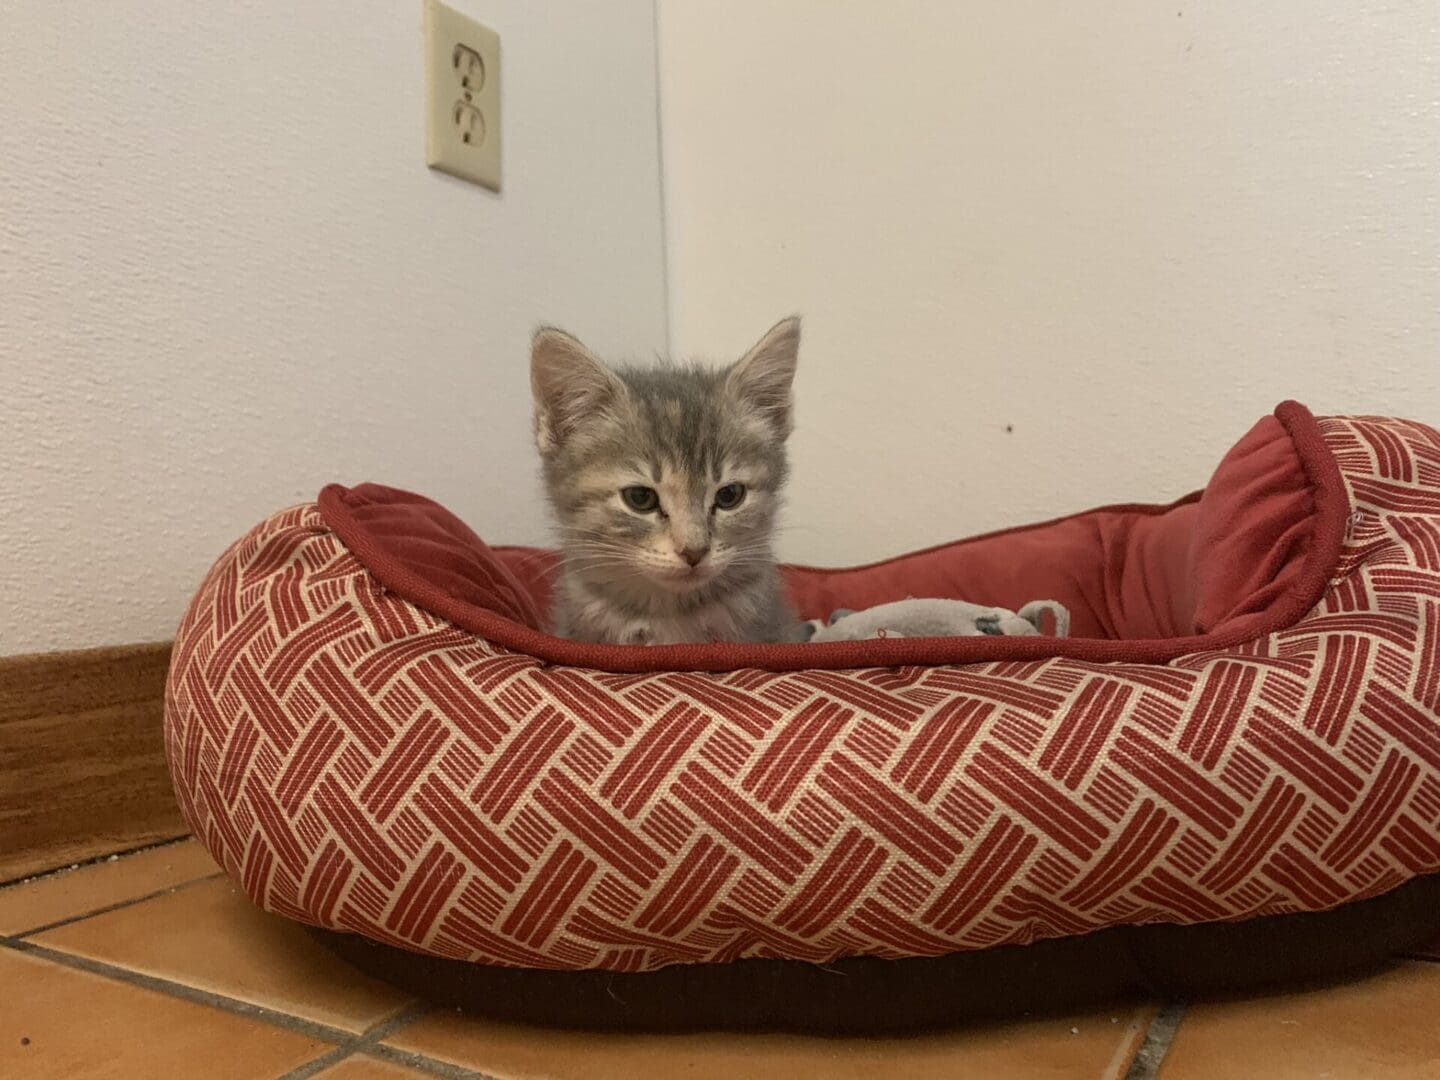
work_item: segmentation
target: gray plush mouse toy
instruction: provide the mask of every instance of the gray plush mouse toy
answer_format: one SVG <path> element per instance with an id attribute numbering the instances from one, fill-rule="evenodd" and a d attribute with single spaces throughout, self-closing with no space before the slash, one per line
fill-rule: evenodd
<path id="1" fill-rule="evenodd" d="M 816 619 L 807 624 L 810 642 L 857 640 L 884 637 L 932 637 L 998 635 L 1034 636 L 1042 634 L 1043 616 L 1048 611 L 1055 621 L 1054 637 L 1065 637 L 1069 633 L 1070 614 L 1067 608 L 1055 601 L 1033 601 L 1023 606 L 1018 612 L 956 600 L 913 598 L 880 605 L 861 611 L 837 610 L 826 623 Z"/>

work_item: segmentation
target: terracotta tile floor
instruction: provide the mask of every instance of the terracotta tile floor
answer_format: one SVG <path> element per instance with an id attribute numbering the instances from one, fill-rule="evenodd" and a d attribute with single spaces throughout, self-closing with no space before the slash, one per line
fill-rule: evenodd
<path id="1" fill-rule="evenodd" d="M 1440 941 L 1372 977 L 1323 990 L 1192 1005 L 1139 1003 L 1061 1017 L 1034 1018 L 903 1039 L 829 1039 L 787 1035 L 628 1036 L 546 1031 L 434 1011 L 346 968 L 291 924 L 252 909 L 194 841 L 185 841 L 0 889 L 0 1078 L 85 1078 L 398 1080 L 421 1077 L 543 1078 L 588 1080 L 869 1078 L 976 1077 L 1143 1080 L 1440 1077 Z"/>

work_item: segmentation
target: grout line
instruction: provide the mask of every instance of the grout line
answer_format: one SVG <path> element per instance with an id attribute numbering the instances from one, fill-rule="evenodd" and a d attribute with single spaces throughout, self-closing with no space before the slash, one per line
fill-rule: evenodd
<path id="1" fill-rule="evenodd" d="M 175 845 L 194 838 L 192 833 L 185 834 L 131 848 L 108 853 L 25 877 L 0 881 L 0 891 L 16 888 L 56 877 L 89 867 L 122 859 L 145 852 Z"/>
<path id="2" fill-rule="evenodd" d="M 390 1034 L 407 1026 L 430 1011 L 430 1006 L 423 1002 L 416 1002 L 403 1008 L 394 1015 L 371 1026 L 361 1035 L 327 1053 L 301 1065 L 282 1075 L 278 1080 L 305 1080 L 351 1056 L 374 1045 Z"/>
<path id="3" fill-rule="evenodd" d="M 1123 1080 L 1154 1080 L 1186 1011 L 1187 1005 L 1183 1002 L 1173 1002 L 1164 1006 L 1150 1022 L 1141 1045 L 1137 1050 Z"/>
<path id="4" fill-rule="evenodd" d="M 447 1080 L 498 1080 L 493 1075 L 456 1065 L 424 1055 L 383 1044 L 366 1048 L 366 1053 L 381 1059 L 429 1073 Z"/>
<path id="5" fill-rule="evenodd" d="M 371 1026 L 357 1040 L 356 1046 L 372 1043 L 377 1043 L 399 1030 L 410 1025 L 431 1012 L 434 1008 L 430 1003 L 417 1000 L 403 1007 L 390 1017 Z"/>
<path id="6" fill-rule="evenodd" d="M 1151 1021 L 1159 1011 L 1159 1005 L 1152 1001 L 1131 1008 L 1127 1014 L 1117 1008 L 1116 1015 L 1111 1017 L 1111 1024 L 1117 1023 L 1123 1015 L 1125 1022 L 1124 1032 L 1126 1037 L 1117 1044 L 1114 1052 L 1102 1071 L 1099 1080 L 1123 1080 L 1134 1060 L 1143 1042 Z"/>
<path id="7" fill-rule="evenodd" d="M 349 1044 L 358 1038 L 354 1033 L 237 999 L 186 985 L 175 981 L 126 969 L 118 966 L 9 937 L 0 937 L 0 947 L 48 960 L 71 968 L 254 1019 L 259 1019 L 306 1036 L 335 1044 Z"/>
<path id="8" fill-rule="evenodd" d="M 146 894 L 108 904 L 77 915 L 71 916 L 6 936 L 17 941 L 45 932 L 187 889 L 191 887 L 225 877 L 225 873 L 219 870 L 215 873 L 181 882 Z"/>
<path id="9" fill-rule="evenodd" d="M 27 954 L 90 974 L 264 1022 L 310 1037 L 335 1044 L 334 1049 L 284 1074 L 279 1080 L 304 1080 L 350 1057 L 360 1053 L 449 1080 L 497 1080 L 489 1074 L 381 1043 L 383 1039 L 408 1026 L 434 1009 L 426 1002 L 414 1002 L 359 1035 L 270 1008 L 49 947 L 29 939 L 39 934 L 228 876 L 221 869 L 216 872 L 16 933 L 0 934 L 0 947 Z M 0 886 L 5 889 L 57 877 L 83 867 L 108 862 L 112 856 L 107 855 Z M 117 853 L 120 858 L 180 843 L 192 838 L 188 835 Z"/>
<path id="10" fill-rule="evenodd" d="M 381 1044 L 382 1040 L 411 1024 L 434 1009 L 426 1002 L 414 1002 L 359 1035 L 263 1006 L 51 948 L 12 937 L 0 936 L 0 946 L 94 975 L 274 1025 L 311 1038 L 335 1044 L 334 1049 L 284 1075 L 281 1080 L 302 1080 L 355 1054 L 362 1053 L 416 1069 L 447 1080 L 497 1080 L 487 1074 L 416 1053 Z"/>
<path id="11" fill-rule="evenodd" d="M 354 1049 L 351 1045 L 342 1045 L 316 1058 L 281 1075 L 277 1080 L 305 1080 L 330 1067 L 352 1056 Z"/>

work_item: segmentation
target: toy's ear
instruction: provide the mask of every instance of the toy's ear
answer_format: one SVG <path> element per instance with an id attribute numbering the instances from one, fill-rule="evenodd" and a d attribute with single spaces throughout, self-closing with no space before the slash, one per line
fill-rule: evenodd
<path id="1" fill-rule="evenodd" d="M 1048 612 L 1054 620 L 1054 637 L 1068 637 L 1070 626 L 1070 613 L 1064 605 L 1054 601 L 1045 601 L 1033 601 L 1023 606 L 1016 614 L 1027 622 L 1034 626 L 1039 633 L 1044 634 L 1044 617 Z"/>
<path id="2" fill-rule="evenodd" d="M 800 336 L 800 319 L 793 316 L 778 322 L 738 361 L 731 367 L 727 376 L 727 385 L 736 400 L 745 408 L 761 415 L 774 430 L 779 439 L 785 439 L 793 429 L 792 410 L 792 385 L 797 365 Z"/>
<path id="3" fill-rule="evenodd" d="M 556 328 L 541 328 L 533 336 L 531 354 L 531 381 L 534 406 L 536 443 L 541 454 L 547 456 L 555 452 L 586 418 L 614 404 L 624 393 L 624 386 L 616 375 L 576 338 Z"/>

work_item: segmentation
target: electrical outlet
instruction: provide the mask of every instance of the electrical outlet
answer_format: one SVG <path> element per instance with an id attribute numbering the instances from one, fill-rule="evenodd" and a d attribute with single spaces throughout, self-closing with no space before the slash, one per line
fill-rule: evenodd
<path id="1" fill-rule="evenodd" d="M 501 176 L 500 71 L 500 39 L 497 33 L 436 0 L 424 0 L 426 91 L 426 158 L 428 166 L 499 191 Z"/>

